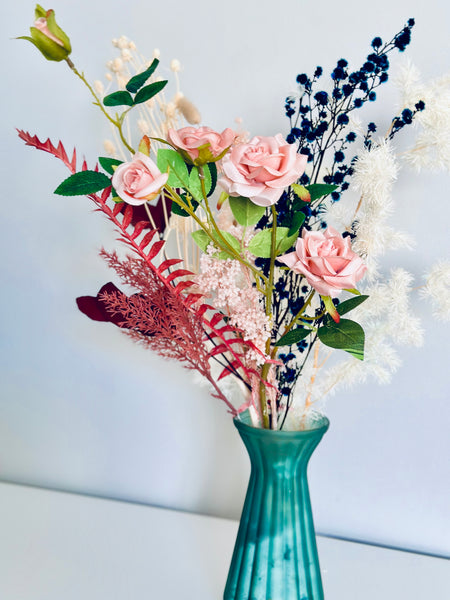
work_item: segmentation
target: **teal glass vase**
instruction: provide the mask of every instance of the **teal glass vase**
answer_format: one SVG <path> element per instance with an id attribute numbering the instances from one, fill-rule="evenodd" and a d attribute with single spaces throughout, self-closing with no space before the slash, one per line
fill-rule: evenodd
<path id="1" fill-rule="evenodd" d="M 323 592 L 307 478 L 307 465 L 312 454 L 330 425 L 327 417 L 319 416 L 307 429 L 299 431 L 276 431 L 252 427 L 248 422 L 235 418 L 234 423 L 247 449 L 251 464 L 251 474 L 224 594 L 224 600 L 324 600 Z"/>

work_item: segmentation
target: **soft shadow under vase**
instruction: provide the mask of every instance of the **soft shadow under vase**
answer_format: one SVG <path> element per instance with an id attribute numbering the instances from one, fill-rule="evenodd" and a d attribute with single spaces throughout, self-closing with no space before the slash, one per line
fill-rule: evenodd
<path id="1" fill-rule="evenodd" d="M 251 463 L 251 474 L 224 594 L 224 600 L 324 600 L 307 479 L 307 464 L 314 450 L 329 427 L 329 420 L 321 416 L 310 428 L 300 431 L 276 431 L 255 428 L 237 418 L 233 421 L 247 449 Z"/>

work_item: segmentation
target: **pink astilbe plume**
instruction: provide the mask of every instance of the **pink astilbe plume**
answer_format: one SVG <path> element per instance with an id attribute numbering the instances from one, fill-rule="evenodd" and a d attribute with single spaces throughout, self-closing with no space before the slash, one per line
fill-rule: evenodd
<path id="1" fill-rule="evenodd" d="M 130 257 L 120 260 L 115 252 L 110 253 L 102 249 L 101 255 L 126 285 L 133 287 L 138 292 L 131 296 L 118 292 L 104 292 L 101 298 L 109 314 L 122 316 L 120 325 L 131 338 L 149 348 L 165 358 L 177 360 L 187 368 L 196 370 L 210 381 L 214 388 L 213 395 L 226 402 L 231 413 L 236 415 L 236 410 L 227 400 L 213 379 L 209 365 L 210 351 L 206 345 L 202 321 L 196 313 L 187 308 L 179 294 L 172 293 L 143 261 Z"/>

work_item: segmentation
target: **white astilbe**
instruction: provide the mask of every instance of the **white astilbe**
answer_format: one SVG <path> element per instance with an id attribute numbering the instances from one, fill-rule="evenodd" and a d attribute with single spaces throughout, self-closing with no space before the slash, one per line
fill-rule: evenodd
<path id="1" fill-rule="evenodd" d="M 396 83 L 400 89 L 402 96 L 402 106 L 414 109 L 415 104 L 420 101 L 425 102 L 425 109 L 417 113 L 414 118 L 414 129 L 418 131 L 414 145 L 403 154 L 403 158 L 418 171 L 425 169 L 433 171 L 449 170 L 450 166 L 450 74 L 445 75 L 426 84 L 420 81 L 420 73 L 411 62 L 407 61 L 401 69 L 396 79 Z"/>
<path id="2" fill-rule="evenodd" d="M 421 290 L 421 295 L 431 300 L 433 307 L 433 316 L 438 319 L 444 321 L 450 321 L 450 262 L 441 261 L 433 267 L 426 277 L 426 284 Z"/>
<path id="3" fill-rule="evenodd" d="M 360 201 L 357 209 L 353 216 L 356 221 L 356 238 L 353 244 L 353 249 L 364 258 L 368 268 L 367 277 L 372 280 L 377 276 L 378 264 L 378 258 L 388 250 L 403 247 L 411 247 L 413 242 L 409 235 L 395 230 L 386 224 L 393 211 L 393 203 L 391 194 L 392 186 L 397 176 L 398 167 L 392 147 L 389 141 L 381 140 L 370 148 L 364 148 L 359 154 L 354 166 L 354 174 L 352 178 L 352 189 L 360 194 Z"/>
<path id="4" fill-rule="evenodd" d="M 205 253 L 200 257 L 200 272 L 195 279 L 200 292 L 213 299 L 213 303 L 216 309 L 224 310 L 229 319 L 229 324 L 241 330 L 245 339 L 252 342 L 261 352 L 249 350 L 247 358 L 259 365 L 264 363 L 265 345 L 267 339 L 270 335 L 271 327 L 270 319 L 265 313 L 261 299 L 261 295 L 253 285 L 249 275 L 244 272 L 240 262 L 230 259 L 222 260 L 214 258 L 215 249 L 210 245 Z"/>

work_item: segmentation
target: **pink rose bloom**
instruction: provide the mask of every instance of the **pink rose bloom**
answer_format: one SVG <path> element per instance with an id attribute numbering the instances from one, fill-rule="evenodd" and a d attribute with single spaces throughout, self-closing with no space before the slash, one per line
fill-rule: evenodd
<path id="1" fill-rule="evenodd" d="M 211 161 L 221 155 L 233 142 L 237 135 L 232 129 L 226 128 L 221 134 L 208 127 L 203 126 L 201 127 L 185 127 L 177 130 L 169 129 L 168 134 L 168 139 L 172 145 L 186 153 L 193 162 L 198 161 L 200 152 L 199 148 L 207 146 L 205 149 L 210 155 Z"/>
<path id="2" fill-rule="evenodd" d="M 330 226 L 325 232 L 319 231 L 304 231 L 302 237 L 297 240 L 295 251 L 277 258 L 294 271 L 305 276 L 308 282 L 321 296 L 336 296 L 342 289 L 354 289 L 357 283 L 363 276 L 367 268 L 362 259 L 351 248 L 349 237 L 343 238 L 341 234 Z"/>
<path id="3" fill-rule="evenodd" d="M 131 161 L 120 164 L 115 171 L 112 180 L 112 184 L 120 198 L 129 204 L 136 206 L 145 204 L 145 202 L 155 199 L 160 193 L 160 191 L 167 181 L 168 177 L 168 173 L 161 173 L 156 164 L 147 156 L 141 152 L 137 152 L 133 157 Z"/>
<path id="4" fill-rule="evenodd" d="M 236 145 L 231 150 L 223 159 L 222 163 L 223 175 L 220 179 L 219 183 L 230 196 L 242 196 L 248 198 L 254 203 L 260 206 L 269 206 L 275 204 L 279 199 L 284 188 L 295 182 L 304 172 L 307 160 L 307 156 L 297 153 L 295 146 L 286 142 L 280 133 L 273 137 L 254 137 L 250 142 Z"/>

